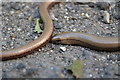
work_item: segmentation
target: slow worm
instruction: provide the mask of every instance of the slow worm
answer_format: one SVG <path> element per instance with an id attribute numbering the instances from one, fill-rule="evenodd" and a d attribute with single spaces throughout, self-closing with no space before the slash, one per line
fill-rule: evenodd
<path id="1" fill-rule="evenodd" d="M 8 50 L 4 51 L 0 51 L 0 59 L 3 60 L 14 59 L 15 58 L 22 57 L 30 53 L 34 50 L 38 48 L 40 48 L 49 42 L 50 39 L 52 35 L 53 31 L 53 23 L 49 14 L 48 11 L 49 8 L 53 6 L 52 5 L 55 3 L 53 2 L 47 1 L 49 2 L 44 2 L 40 5 L 39 10 L 39 12 L 43 21 L 44 25 L 44 31 L 40 37 L 29 43 L 18 48 Z"/>
<path id="2" fill-rule="evenodd" d="M 51 1 L 53 2 L 47 1 L 49 2 L 44 2 L 40 5 L 39 10 L 40 14 L 44 24 L 44 31 L 40 37 L 29 43 L 25 45 L 18 48 L 12 49 L 5 51 L 0 51 L 0 59 L 3 60 L 13 59 L 15 58 L 22 57 L 30 53 L 34 50 L 38 48 L 40 48 L 49 42 L 50 38 L 51 40 L 51 42 L 56 43 L 56 42 L 64 44 L 76 44 L 87 47 L 94 49 L 101 50 L 109 51 L 113 51 L 120 50 L 120 42 L 118 42 L 118 37 L 107 37 L 103 38 L 101 37 L 97 37 L 97 36 L 84 33 L 79 33 L 81 32 L 77 33 L 78 32 L 74 33 L 65 33 L 55 36 L 51 39 L 53 31 L 53 23 L 51 18 L 48 12 L 48 9 L 53 6 L 53 5 L 58 2 Z"/>
<path id="3" fill-rule="evenodd" d="M 68 44 L 75 45 L 79 45 L 90 48 L 91 49 L 93 49 L 101 51 L 115 51 L 120 50 L 120 42 L 119 41 L 120 37 L 98 37 L 98 36 L 86 33 L 78 32 L 65 32 L 67 33 L 63 33 L 53 37 L 52 40 L 53 43 Z"/>

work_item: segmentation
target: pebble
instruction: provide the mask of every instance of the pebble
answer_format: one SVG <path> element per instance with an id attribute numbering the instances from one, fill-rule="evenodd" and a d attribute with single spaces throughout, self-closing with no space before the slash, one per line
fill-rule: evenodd
<path id="1" fill-rule="evenodd" d="M 11 28 L 8 28 L 8 30 L 11 30 Z"/>
<path id="2" fill-rule="evenodd" d="M 76 32 L 76 29 L 73 29 L 73 32 Z"/>
<path id="3" fill-rule="evenodd" d="M 61 50 L 64 52 L 67 50 L 66 47 L 60 47 L 60 51 Z"/>
<path id="4" fill-rule="evenodd" d="M 90 17 L 87 13 L 85 14 L 86 18 L 90 18 Z"/>
<path id="5" fill-rule="evenodd" d="M 34 39 L 37 39 L 39 37 L 37 36 L 36 35 Z"/>
<path id="6" fill-rule="evenodd" d="M 106 35 L 111 37 L 112 35 L 112 33 L 106 33 Z"/>
<path id="7" fill-rule="evenodd" d="M 54 25 L 55 29 L 61 29 L 61 23 L 55 23 Z"/>
<path id="8" fill-rule="evenodd" d="M 110 14 L 106 11 L 104 11 L 103 15 L 105 23 L 110 23 Z"/>
<path id="9" fill-rule="evenodd" d="M 58 19 L 54 16 L 56 15 L 52 14 L 51 15 L 52 20 L 53 20 L 57 21 Z"/>
<path id="10" fill-rule="evenodd" d="M 22 29 L 21 28 L 17 28 L 17 31 L 21 31 Z"/>
<path id="11" fill-rule="evenodd" d="M 86 15 L 84 14 L 86 13 L 81 13 L 82 16 Z"/>
<path id="12" fill-rule="evenodd" d="M 16 13 L 14 11 L 10 11 L 11 15 L 12 14 Z"/>
<path id="13" fill-rule="evenodd" d="M 117 60 L 120 61 L 120 54 L 117 55 Z"/>
<path id="14" fill-rule="evenodd" d="M 99 35 L 101 33 L 98 32 L 95 34 Z"/>

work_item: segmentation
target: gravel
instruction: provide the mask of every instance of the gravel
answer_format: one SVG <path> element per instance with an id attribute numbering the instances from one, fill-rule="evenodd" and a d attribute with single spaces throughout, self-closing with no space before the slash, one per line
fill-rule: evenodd
<path id="1" fill-rule="evenodd" d="M 119 65 L 119 54 L 120 52 L 103 52 L 99 51 L 91 50 L 88 48 L 83 47 L 79 46 L 65 45 L 60 45 L 62 44 L 57 45 L 52 43 L 48 43 L 47 45 L 35 51 L 31 54 L 24 57 L 12 60 L 4 61 L 2 63 L 2 69 L 3 75 L 1 75 L 5 78 L 66 78 L 64 77 L 71 78 L 75 76 L 68 74 L 64 73 L 63 68 L 65 66 L 71 65 L 73 61 L 78 59 L 84 61 L 84 69 L 83 78 L 116 78 L 120 75 L 115 75 L 120 73 L 118 71 Z M 59 4 L 57 4 L 49 11 L 52 18 L 54 22 L 54 35 L 63 32 L 74 32 L 79 31 L 83 32 L 100 36 L 118 36 L 118 27 L 119 21 L 118 19 L 114 17 L 114 15 L 118 15 L 117 12 L 115 14 L 115 10 L 114 6 L 111 10 L 104 10 L 103 10 L 96 6 L 97 7 L 90 7 L 89 4 L 73 3 L 66 3 L 65 5 Z M 6 2 L 2 3 L 2 16 L 1 14 L 2 20 L 2 31 L 1 29 L 2 35 L 2 50 L 6 50 L 19 47 L 28 43 L 32 41 L 40 35 L 41 34 L 34 33 L 33 30 L 35 26 L 36 17 L 37 18 L 41 17 L 40 16 L 38 10 L 40 3 L 36 3 L 14 2 Z M 111 23 L 107 24 L 102 21 L 103 20 L 102 13 L 106 11 L 110 14 L 110 22 Z"/>

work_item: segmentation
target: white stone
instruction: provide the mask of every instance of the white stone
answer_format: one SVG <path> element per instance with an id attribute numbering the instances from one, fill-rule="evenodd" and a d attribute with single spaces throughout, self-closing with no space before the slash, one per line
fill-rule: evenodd
<path id="1" fill-rule="evenodd" d="M 110 23 L 110 14 L 106 11 L 104 11 L 104 20 L 106 23 Z"/>
<path id="2" fill-rule="evenodd" d="M 61 47 L 59 48 L 63 51 L 66 51 L 66 47 Z"/>

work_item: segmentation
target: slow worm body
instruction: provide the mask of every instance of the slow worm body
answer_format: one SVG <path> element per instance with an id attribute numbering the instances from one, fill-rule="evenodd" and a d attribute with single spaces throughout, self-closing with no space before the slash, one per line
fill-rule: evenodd
<path id="1" fill-rule="evenodd" d="M 18 48 L 12 49 L 5 51 L 1 51 L 0 54 L 0 59 L 5 60 L 16 58 L 24 56 L 28 54 L 34 50 L 35 49 L 39 48 L 43 46 L 48 43 L 52 35 L 53 31 L 53 24 L 48 12 L 48 8 L 49 8 L 55 3 L 51 2 L 44 2 L 40 5 L 39 10 L 39 12 L 41 16 L 44 23 L 44 31 L 40 37 L 33 41 L 25 45 Z"/>
<path id="2" fill-rule="evenodd" d="M 60 34 L 56 36 L 53 37 L 52 40 L 53 43 L 68 44 L 70 44 L 75 45 L 73 44 L 78 45 L 79 45 L 93 49 L 103 51 L 115 51 L 120 50 L 120 42 L 119 41 L 120 37 L 100 37 L 90 34 L 79 32 L 69 32 L 61 34 Z"/>
<path id="3" fill-rule="evenodd" d="M 12 49 L 5 51 L 1 51 L 0 54 L 0 59 L 5 60 L 12 59 L 24 56 L 30 53 L 34 50 L 43 46 L 48 43 L 50 39 L 53 43 L 55 42 L 59 42 L 65 44 L 76 44 L 87 47 L 94 49 L 100 50 L 111 51 L 115 51 L 120 49 L 120 42 L 118 42 L 118 37 L 105 37 L 107 38 L 97 37 L 98 36 L 82 33 L 64 33 L 60 35 L 53 37 L 52 40 L 51 37 L 53 32 L 53 23 L 51 17 L 49 15 L 48 10 L 51 6 L 55 4 L 57 2 L 53 2 L 54 1 L 50 2 L 43 2 L 40 6 L 40 7 L 39 11 L 43 21 L 44 25 L 44 31 L 40 37 L 33 41 L 25 45 L 18 48 Z"/>

